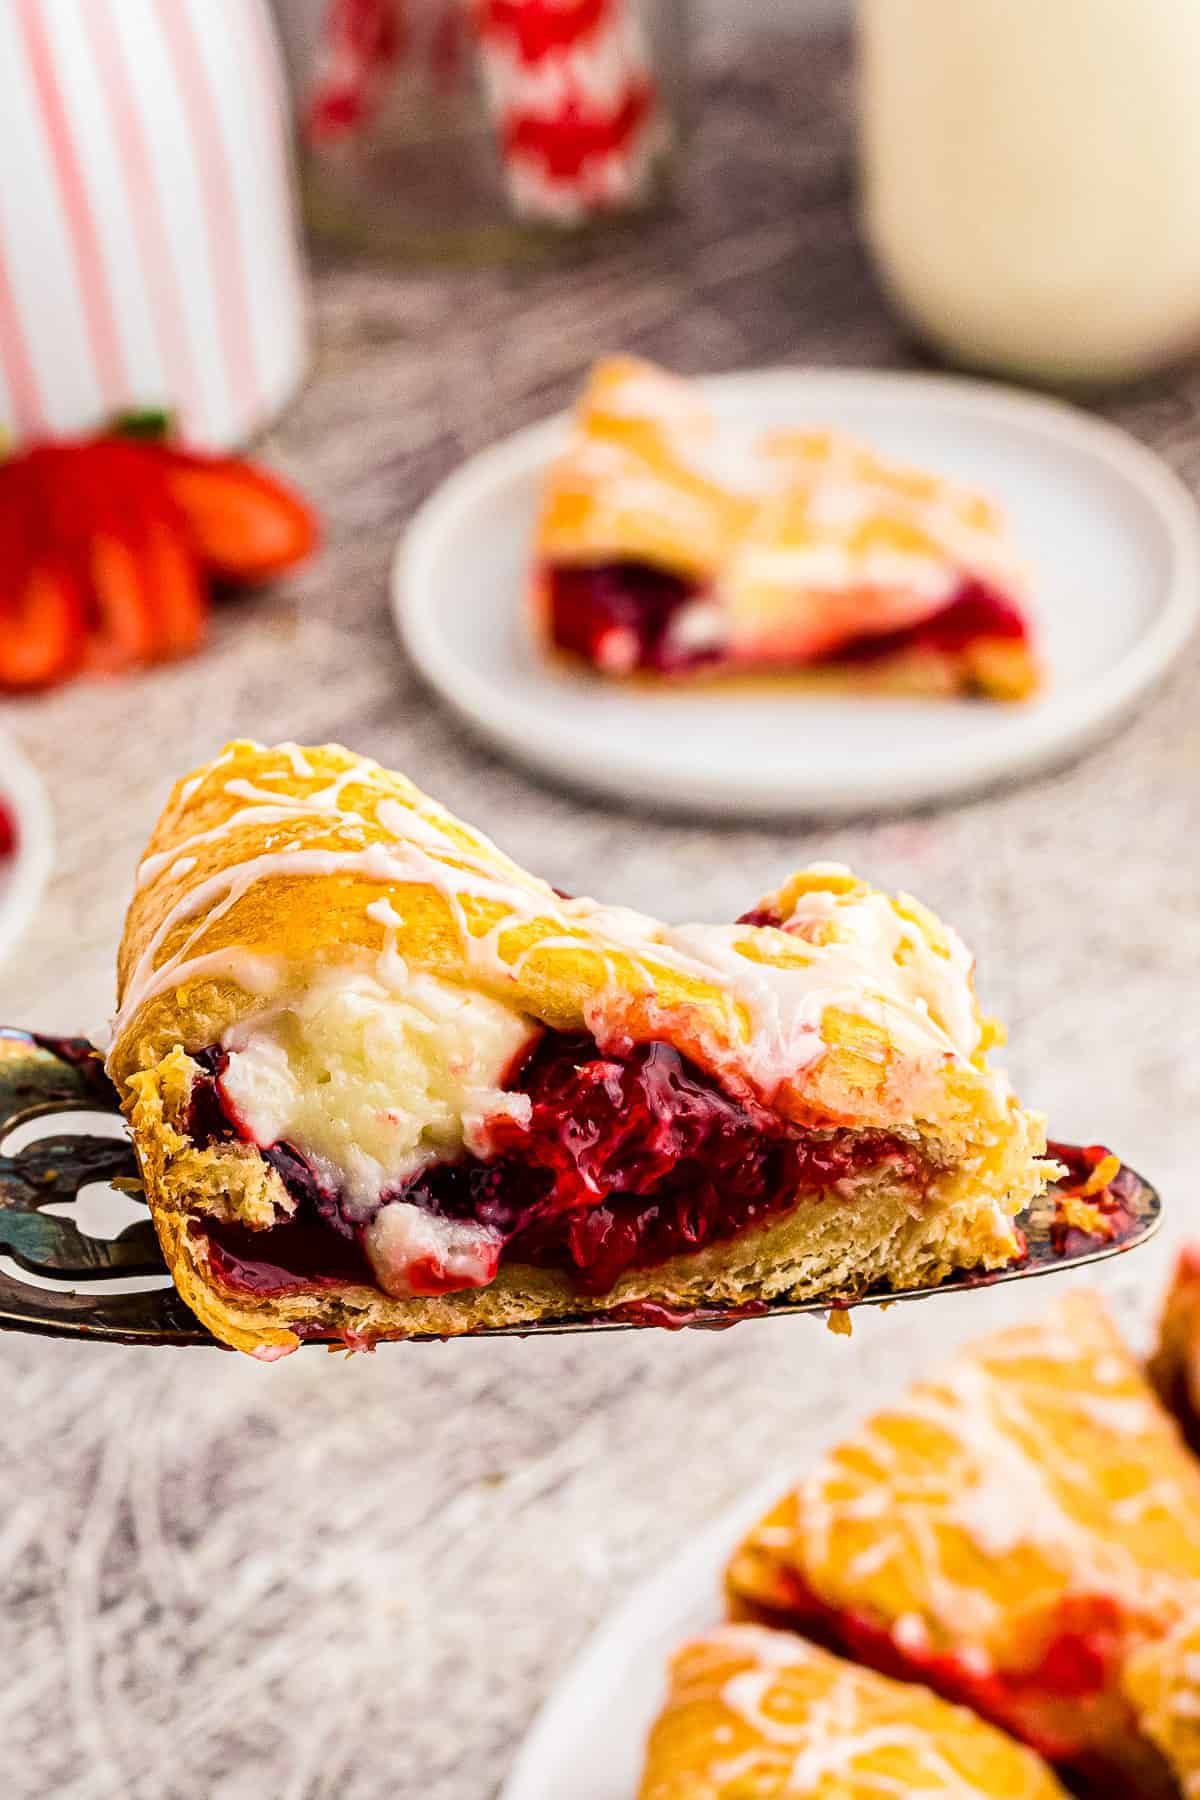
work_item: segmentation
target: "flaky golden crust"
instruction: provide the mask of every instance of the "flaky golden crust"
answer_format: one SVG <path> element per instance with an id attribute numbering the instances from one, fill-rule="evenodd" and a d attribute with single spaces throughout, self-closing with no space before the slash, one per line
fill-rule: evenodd
<path id="1" fill-rule="evenodd" d="M 399 806 L 415 830 L 430 821 L 447 841 L 429 856 L 433 879 L 386 882 L 356 871 L 268 874 L 222 911 L 223 886 L 198 914 L 190 914 L 169 930 L 153 958 L 159 968 L 189 940 L 188 963 L 227 949 L 312 970 L 379 958 L 389 929 L 369 914 L 370 905 L 386 891 L 409 966 L 476 987 L 560 1031 L 586 1030 L 589 1002 L 614 990 L 626 996 L 630 1036 L 655 1035 L 714 1072 L 747 1041 L 750 1021 L 720 986 L 680 972 L 655 954 L 654 944 L 626 948 L 582 921 L 565 923 L 551 887 L 515 865 L 485 837 L 445 813 L 404 778 L 333 744 L 303 751 L 311 776 L 296 776 L 279 755 L 242 740 L 227 746 L 218 761 L 177 783 L 147 849 L 146 860 L 167 858 L 168 867 L 137 891 L 127 917 L 118 963 L 118 1001 L 125 1006 L 131 976 L 174 906 L 284 835 L 289 851 L 342 854 L 395 844 L 396 833 L 377 820 L 379 801 Z M 177 1043 L 193 1049 L 218 1042 L 229 1027 L 263 1007 L 263 996 L 227 976 L 200 975 L 180 987 L 172 984 L 120 1017 L 108 1071 L 123 1092 L 133 1072 L 152 1067 Z M 243 826 L 227 829 L 248 802 L 228 784 L 272 782 L 284 793 L 302 797 L 348 775 L 344 798 L 363 807 L 353 817 L 301 816 L 283 826 L 251 819 Z M 457 898 L 467 865 L 478 862 L 504 897 L 478 892 Z M 472 961 L 458 916 L 476 940 L 497 931 L 495 959 Z M 173 875 L 169 856 L 186 843 L 188 867 Z M 653 1007 L 655 1030 L 645 1030 Z"/>
<path id="2" fill-rule="evenodd" d="M 589 901 L 566 901 L 397 775 L 340 747 L 266 749 L 243 740 L 176 786 L 147 850 L 119 955 L 119 1011 L 108 1068 L 124 1099 L 167 1261 L 185 1298 L 224 1340 L 261 1351 L 295 1344 L 292 1328 L 334 1321 L 351 1337 L 455 1332 L 651 1298 L 679 1305 L 857 1291 L 881 1277 L 903 1286 L 935 1280 L 955 1266 L 999 1266 L 1015 1253 L 1012 1216 L 1033 1197 L 1044 1176 L 1042 1120 L 1024 1111 L 986 1060 L 993 1034 L 977 1015 L 964 948 L 913 900 L 887 899 L 836 866 L 801 871 L 758 910 L 776 923 L 673 928 Z M 186 1132 L 195 1053 L 323 982 L 378 969 L 386 961 L 505 1003 L 531 1025 L 589 1034 L 612 1049 L 652 1040 L 671 1045 L 732 1094 L 802 1128 L 883 1128 L 909 1143 L 924 1173 L 917 1193 L 885 1170 L 853 1197 L 812 1197 L 779 1224 L 627 1278 L 601 1301 L 582 1300 L 560 1276 L 507 1265 L 485 1291 L 398 1302 L 367 1288 L 267 1300 L 224 1292 L 188 1219 L 203 1213 L 257 1230 L 292 1210 L 284 1185 L 251 1143 L 194 1145 Z"/>
<path id="3" fill-rule="evenodd" d="M 296 774 L 285 753 L 239 740 L 206 767 L 177 784 L 151 839 L 121 944 L 118 965 L 119 1018 L 107 1070 L 123 1093 L 133 1072 L 153 1067 L 178 1043 L 191 1050 L 218 1043 L 228 1028 L 271 1005 L 278 983 L 378 960 L 393 930 L 408 966 L 489 994 L 557 1031 L 594 1031 L 602 1017 L 607 1037 L 667 1042 L 736 1093 L 750 1093 L 796 1124 L 892 1126 L 912 1118 L 915 1059 L 904 1046 L 899 1012 L 868 992 L 826 1012 L 822 1053 L 799 1071 L 787 1071 L 766 1091 L 752 1064 L 755 1018 L 739 989 L 668 946 L 666 928 L 589 902 L 563 903 L 547 884 L 523 871 L 483 836 L 445 812 L 404 778 L 332 744 L 302 752 L 306 774 Z M 984 1046 L 922 1084 L 919 1117 L 955 1148 L 982 1137 L 998 1144 L 1017 1135 L 1026 1154 L 1040 1127 L 986 1069 Z M 746 926 L 734 944 L 746 977 L 755 965 L 800 971 L 813 961 L 811 942 L 768 927 Z M 948 955 L 936 921 L 902 897 L 891 906 L 911 929 L 895 959 Z M 872 891 L 863 883 L 808 873 L 807 886 L 829 888 L 848 909 Z M 339 782 L 342 811 L 301 810 Z M 237 879 L 239 865 L 282 856 L 248 882 Z M 248 799 L 248 793 L 282 797 L 291 816 L 262 818 L 282 809 Z M 382 923 L 372 906 L 385 894 L 396 924 Z M 841 913 L 835 910 L 825 937 L 839 935 Z M 374 854 L 382 858 L 381 872 L 364 866 Z"/>

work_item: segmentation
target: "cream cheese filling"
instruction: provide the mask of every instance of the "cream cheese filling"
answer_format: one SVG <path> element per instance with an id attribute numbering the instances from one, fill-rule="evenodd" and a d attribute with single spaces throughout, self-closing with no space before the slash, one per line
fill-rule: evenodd
<path id="1" fill-rule="evenodd" d="M 528 1096 L 504 1090 L 506 1072 L 539 1030 L 528 1017 L 490 998 L 424 974 L 411 973 L 402 993 L 390 991 L 369 975 L 342 971 L 288 999 L 287 1005 L 243 1022 L 227 1033 L 222 1046 L 229 1056 L 220 1087 L 243 1132 L 262 1148 L 286 1142 L 303 1156 L 319 1179 L 335 1190 L 350 1220 L 364 1225 L 363 1245 L 380 1287 L 397 1298 L 487 1283 L 494 1275 L 500 1247 L 486 1227 L 436 1218 L 399 1198 L 387 1198 L 430 1164 L 454 1159 L 465 1150 L 486 1155 L 486 1122 L 501 1114 L 523 1120 L 531 1110 Z"/>

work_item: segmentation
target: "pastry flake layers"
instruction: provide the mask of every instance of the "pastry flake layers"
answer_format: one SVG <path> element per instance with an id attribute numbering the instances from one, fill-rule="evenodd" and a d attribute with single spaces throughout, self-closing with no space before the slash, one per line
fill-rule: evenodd
<path id="1" fill-rule="evenodd" d="M 672 1661 L 669 1698 L 651 1733 L 639 1800 L 898 1800 L 935 1800 L 1065 1800 L 1065 1793 L 1047 1767 L 1034 1755 L 964 1709 L 949 1704 L 922 1687 L 898 1683 L 848 1663 L 790 1635 L 744 1624 L 714 1630 L 684 1647 Z"/>
<path id="2" fill-rule="evenodd" d="M 1039 1320 L 984 1340 L 843 1442 L 746 1539 L 727 1572 L 734 1611 L 818 1634 L 882 1668 L 923 1681 L 969 1703 L 1055 1759 L 1102 1783 L 1102 1790 L 1150 1796 L 1164 1791 L 1161 1761 L 1142 1730 L 1125 1682 L 1138 1654 L 1194 1612 L 1200 1593 L 1200 1472 L 1096 1298 L 1074 1294 Z"/>
<path id="3" fill-rule="evenodd" d="M 695 1304 L 788 1292 L 806 1278 L 836 1292 L 865 1279 L 932 1280 L 952 1267 L 1004 1263 L 1018 1248 L 1011 1218 L 1042 1182 L 1043 1129 L 986 1061 L 992 1030 L 977 1012 L 967 951 L 915 901 L 888 898 L 834 865 L 802 871 L 740 924 L 669 927 L 631 911 L 562 897 L 396 775 L 339 747 L 267 749 L 241 741 L 176 787 L 140 868 L 120 955 L 118 1012 L 108 1066 L 126 1101 L 167 1258 L 188 1300 L 219 1335 L 259 1350 L 294 1348 L 299 1332 L 361 1340 L 413 1331 L 451 1332 L 571 1310 L 591 1246 L 578 1241 L 601 1194 L 595 1169 L 575 1157 L 567 1182 L 555 1144 L 539 1143 L 537 1218 L 514 1219 L 513 1180 L 551 1119 L 645 1113 L 633 1194 L 658 1199 L 641 1151 L 652 1149 L 667 1174 L 689 1147 L 699 1168 L 728 1144 L 766 1173 L 735 1224 L 711 1218 L 722 1194 L 707 1191 L 699 1239 L 691 1196 L 678 1197 L 679 1241 L 647 1243 L 624 1188 L 614 1207 L 629 1251 L 609 1292 L 593 1259 L 587 1308 L 652 1298 Z M 308 1279 L 280 1284 L 257 1267 L 304 1243 Z M 570 1258 L 546 1248 L 546 1231 L 569 1215 Z M 256 1265 L 249 1286 L 231 1284 L 234 1265 Z"/>
<path id="4" fill-rule="evenodd" d="M 690 676 L 725 671 L 790 668 L 857 686 L 930 693 L 978 692 L 1000 699 L 1024 698 L 1040 679 L 1025 612 L 1026 572 L 1007 542 L 1000 514 L 988 499 L 952 482 L 894 464 L 840 433 L 825 430 L 748 432 L 718 421 L 689 383 L 634 358 L 615 357 L 597 364 L 575 412 L 569 442 L 546 476 L 532 588 L 535 627 L 546 645 L 612 675 Z"/>

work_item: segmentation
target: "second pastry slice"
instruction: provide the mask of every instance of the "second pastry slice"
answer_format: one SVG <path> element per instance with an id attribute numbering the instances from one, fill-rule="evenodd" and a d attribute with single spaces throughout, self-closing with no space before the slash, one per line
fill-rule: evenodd
<path id="1" fill-rule="evenodd" d="M 713 410 L 703 388 L 639 359 L 617 355 L 597 363 L 577 404 L 564 446 L 546 473 L 529 584 L 534 636 L 546 651 L 605 676 L 677 683 L 719 675 L 802 673 L 806 687 L 853 694 L 972 695 L 1009 702 L 1031 697 L 1044 680 L 1029 614 L 1029 580 L 999 509 L 987 497 L 953 480 L 891 461 L 869 446 L 829 428 L 752 429 Z"/>
<path id="2" fill-rule="evenodd" d="M 888 897 L 834 864 L 803 869 L 738 923 L 670 927 L 631 910 L 563 897 L 397 775 L 338 747 L 268 749 L 241 741 L 176 787 L 143 861 L 120 955 L 120 1008 L 108 1067 L 124 1098 L 163 1250 L 181 1293 L 224 1341 L 269 1359 L 314 1336 L 363 1346 L 381 1337 L 453 1333 L 581 1313 L 725 1305 L 925 1284 L 959 1267 L 997 1268 L 1020 1251 L 1014 1216 L 1043 1184 L 1043 1128 L 986 1060 L 994 1033 L 976 1008 L 970 957 L 959 940 L 912 899 Z"/>
<path id="3" fill-rule="evenodd" d="M 1186 1715 L 1199 1696 L 1186 1631 L 1200 1623 L 1200 1469 L 1095 1295 L 1067 1294 L 1038 1319 L 986 1337 L 843 1440 L 751 1532 L 729 1565 L 728 1590 L 735 1614 L 814 1635 L 890 1673 L 918 1680 L 972 1705 L 1112 1800 L 1164 1800 L 1173 1793 L 1162 1753 L 1200 1763 Z"/>

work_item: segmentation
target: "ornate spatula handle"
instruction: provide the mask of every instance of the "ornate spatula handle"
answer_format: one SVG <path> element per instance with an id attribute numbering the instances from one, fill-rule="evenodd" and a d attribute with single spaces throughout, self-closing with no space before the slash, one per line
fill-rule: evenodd
<path id="1" fill-rule="evenodd" d="M 9 1144 L 22 1125 L 59 1114 L 120 1116 L 118 1098 L 91 1046 L 83 1039 L 49 1040 L 15 1028 L 0 1028 L 0 1257 L 48 1283 L 23 1280 L 0 1265 L 0 1328 L 130 1343 L 214 1344 L 171 1286 L 150 1217 L 139 1218 L 111 1239 L 90 1236 L 71 1213 L 82 1190 L 92 1183 L 137 1182 L 137 1165 L 128 1139 L 89 1132 L 83 1120 L 61 1134 L 43 1135 L 13 1150 Z M 129 1279 L 132 1291 L 96 1291 L 90 1284 Z M 149 1289 L 140 1278 L 158 1276 L 163 1284 Z"/>

